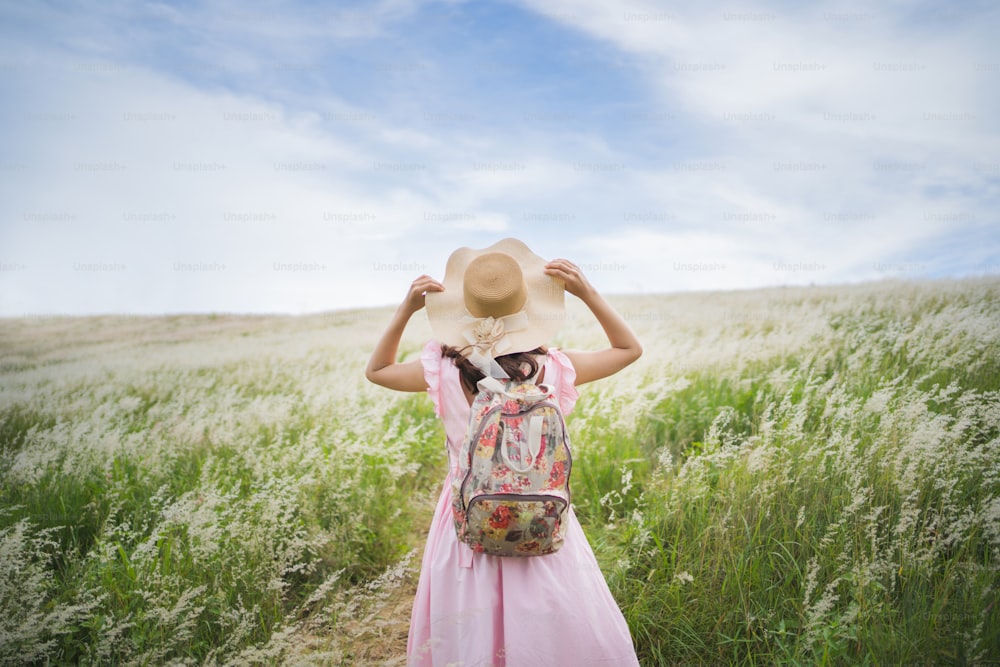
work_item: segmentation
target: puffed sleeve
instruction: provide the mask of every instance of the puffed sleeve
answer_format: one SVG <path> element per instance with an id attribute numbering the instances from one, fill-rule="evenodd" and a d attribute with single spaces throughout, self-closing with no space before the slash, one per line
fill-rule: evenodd
<path id="1" fill-rule="evenodd" d="M 573 409 L 578 399 L 579 395 L 575 386 L 576 372 L 569 358 L 558 348 L 550 348 L 548 352 L 548 361 L 546 365 L 545 383 L 554 386 L 560 409 L 564 414 L 569 414 Z"/>
<path id="2" fill-rule="evenodd" d="M 424 377 L 428 387 L 427 392 L 433 403 L 435 413 L 438 417 L 442 417 L 441 405 L 442 401 L 441 392 L 441 377 L 442 355 L 440 342 L 431 340 L 426 343 L 421 352 L 420 359 L 423 367 Z"/>

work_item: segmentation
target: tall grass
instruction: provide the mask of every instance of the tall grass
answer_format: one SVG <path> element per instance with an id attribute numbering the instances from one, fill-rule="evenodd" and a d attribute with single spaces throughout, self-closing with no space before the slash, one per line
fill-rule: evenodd
<path id="1" fill-rule="evenodd" d="M 573 502 L 633 633 L 642 664 L 973 664 L 1000 659 L 1000 611 L 996 606 L 1000 552 L 1000 279 L 982 279 L 616 299 L 643 339 L 646 355 L 623 373 L 585 388 L 568 423 L 575 450 Z M 147 664 L 401 664 L 417 558 L 444 472 L 443 435 L 426 397 L 396 395 L 364 383 L 362 365 L 389 312 L 380 310 L 303 317 L 21 318 L 0 323 L 0 663 Z M 577 303 L 558 343 L 571 348 L 601 344 L 600 330 Z M 413 355 L 429 333 L 419 317 L 406 332 L 402 355 Z"/>
<path id="2" fill-rule="evenodd" d="M 614 429 L 614 407 L 590 424 L 576 446 L 587 453 L 592 481 L 589 532 L 600 545 L 611 585 L 628 618 L 644 665 L 709 664 L 975 664 L 1000 659 L 1000 610 L 997 605 L 1000 557 L 1000 293 L 991 282 L 860 288 L 842 305 L 820 300 L 828 328 L 777 354 L 746 355 L 739 364 L 694 370 L 625 431 Z M 672 375 L 669 362 L 662 370 L 647 369 L 648 378 Z M 604 390 L 615 396 L 623 394 L 620 384 Z M 615 491 L 627 480 L 628 495 Z"/>
<path id="3" fill-rule="evenodd" d="M 373 582 L 405 562 L 419 542 L 411 526 L 425 520 L 427 502 L 419 502 L 442 476 L 441 433 L 426 398 L 388 396 L 363 384 L 360 346 L 339 350 L 335 317 L 301 321 L 303 342 L 280 318 L 270 321 L 258 341 L 232 340 L 230 332 L 207 332 L 186 341 L 130 344 L 107 330 L 134 326 L 132 319 L 100 323 L 95 341 L 40 364 L 23 364 L 3 377 L 0 542 L 0 659 L 7 663 L 36 661 L 157 664 L 168 662 L 272 663 L 286 659 L 309 633 L 358 615 Z M 327 645 L 316 661 L 349 660 L 347 654 Z M 11 356 L 34 350 L 30 339 L 13 340 Z M 80 328 L 79 321 L 37 322 L 38 327 Z M 119 348 L 97 359 L 106 338 Z M 156 337 L 156 320 L 150 320 L 147 333 Z M 367 320 L 350 323 L 354 334 Z"/>

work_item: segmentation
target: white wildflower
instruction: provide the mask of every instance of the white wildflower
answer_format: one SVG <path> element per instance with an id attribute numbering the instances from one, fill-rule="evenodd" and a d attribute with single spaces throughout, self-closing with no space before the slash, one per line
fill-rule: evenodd
<path id="1" fill-rule="evenodd" d="M 673 577 L 673 581 L 679 582 L 681 585 L 693 583 L 694 582 L 694 578 L 691 574 L 686 571 L 680 571 L 682 572 L 675 573 Z"/>

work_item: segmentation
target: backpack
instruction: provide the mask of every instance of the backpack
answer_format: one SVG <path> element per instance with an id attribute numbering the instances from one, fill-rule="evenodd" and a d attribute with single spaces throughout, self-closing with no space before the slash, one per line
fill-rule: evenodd
<path id="1" fill-rule="evenodd" d="M 550 387 L 532 382 L 502 381 L 488 377 L 480 381 L 478 394 L 472 403 L 470 421 L 458 462 L 458 474 L 453 477 L 452 512 L 458 539 L 477 552 L 501 556 L 535 556 L 556 552 L 563 544 L 563 521 L 570 504 L 569 478 L 572 464 L 570 446 L 563 416 Z"/>

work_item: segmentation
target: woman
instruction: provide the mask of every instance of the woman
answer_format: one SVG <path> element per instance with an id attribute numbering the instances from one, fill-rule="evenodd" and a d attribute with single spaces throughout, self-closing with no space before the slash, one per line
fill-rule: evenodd
<path id="1" fill-rule="evenodd" d="M 451 512 L 451 484 L 479 380 L 487 376 L 542 382 L 552 388 L 563 414 L 571 412 L 577 398 L 576 386 L 614 374 L 641 356 L 640 342 L 620 315 L 592 287 L 577 266 L 563 259 L 546 262 L 517 239 L 506 239 L 480 251 L 461 247 L 449 258 L 443 283 L 425 275 L 416 279 L 375 348 L 365 373 L 371 382 L 400 391 L 427 391 L 445 427 L 450 466 L 430 529 L 411 618 L 407 652 L 409 666 L 544 667 L 601 665 L 619 667 L 638 665 L 628 627 L 606 583 L 571 506 L 563 524 L 564 544 L 556 553 L 532 557 L 502 557 L 476 552 L 457 539 Z M 605 349 L 587 352 L 544 348 L 565 318 L 564 291 L 582 299 L 599 322 L 611 344 Z M 424 347 L 420 359 L 404 363 L 395 362 L 399 340 L 410 317 L 425 306 L 435 338 Z"/>

